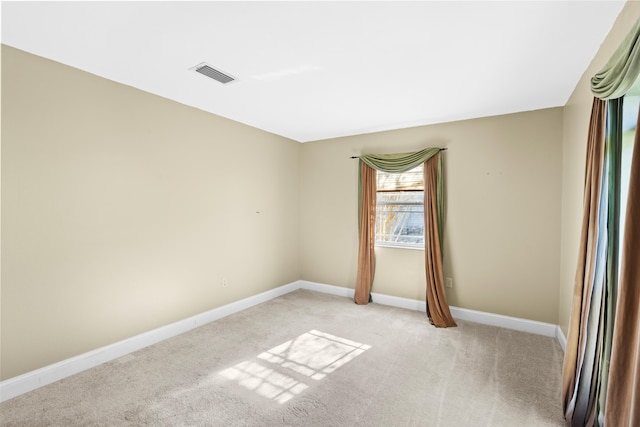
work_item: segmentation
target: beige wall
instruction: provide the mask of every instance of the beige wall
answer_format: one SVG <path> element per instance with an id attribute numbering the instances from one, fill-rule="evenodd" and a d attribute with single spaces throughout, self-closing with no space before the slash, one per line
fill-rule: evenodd
<path id="1" fill-rule="evenodd" d="M 445 275 L 452 277 L 454 286 L 447 293 L 450 305 L 557 324 L 558 304 L 561 163 L 562 108 L 550 109 L 307 143 L 302 146 L 301 169 L 301 209 L 302 277 L 306 280 L 352 288 L 355 282 L 357 258 L 357 161 L 348 157 L 365 153 L 388 153 L 410 151 L 432 146 L 448 147 L 445 156 L 445 182 L 447 194 L 445 240 Z M 372 292 L 425 300 L 424 252 L 415 250 L 376 248 L 377 267 Z"/>
<path id="2" fill-rule="evenodd" d="M 299 279 L 299 166 L 300 144 L 8 47 L 2 46 L 2 380 Z M 229 287 L 221 288 L 222 276 L 228 278 Z"/>
<path id="3" fill-rule="evenodd" d="M 561 263 L 559 305 L 559 324 L 566 336 L 570 317 L 581 225 L 587 134 L 593 98 L 590 89 L 590 79 L 604 66 L 616 49 L 622 42 L 640 16 L 640 2 L 630 1 L 625 6 L 604 42 L 574 90 L 564 109 L 562 156 L 562 184 Z"/>

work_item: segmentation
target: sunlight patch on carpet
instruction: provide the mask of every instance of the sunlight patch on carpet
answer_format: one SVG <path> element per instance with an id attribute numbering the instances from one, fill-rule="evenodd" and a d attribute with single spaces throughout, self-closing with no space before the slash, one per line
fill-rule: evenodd
<path id="1" fill-rule="evenodd" d="M 279 403 L 284 403 L 308 387 L 308 386 L 292 378 L 253 362 L 245 361 L 233 367 L 220 372 L 220 375 L 231 380 L 237 381 L 239 385 L 254 391 L 258 394 L 269 399 L 273 399 Z"/>
<path id="2" fill-rule="evenodd" d="M 296 379 L 290 375 L 307 377 L 316 380 L 320 380 L 355 358 L 371 347 L 371 346 L 315 330 L 312 330 L 258 355 L 258 361 L 244 361 L 233 367 L 221 371 L 220 375 L 237 383 L 247 389 L 254 391 L 259 395 L 282 404 L 289 400 L 310 386 L 301 381 L 305 378 Z M 271 364 L 266 366 L 261 365 L 262 360 Z"/>
<path id="3" fill-rule="evenodd" d="M 367 350 L 370 346 L 318 331 L 313 330 L 261 354 L 257 357 L 317 380 L 323 378 Z"/>

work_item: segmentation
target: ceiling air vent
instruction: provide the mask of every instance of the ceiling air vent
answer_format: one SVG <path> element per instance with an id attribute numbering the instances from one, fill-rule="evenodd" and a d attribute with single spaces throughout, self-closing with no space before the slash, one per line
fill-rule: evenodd
<path id="1" fill-rule="evenodd" d="M 199 73 L 217 81 L 223 84 L 226 84 L 235 81 L 235 78 L 221 71 L 216 69 L 205 63 L 201 63 L 191 69 Z"/>

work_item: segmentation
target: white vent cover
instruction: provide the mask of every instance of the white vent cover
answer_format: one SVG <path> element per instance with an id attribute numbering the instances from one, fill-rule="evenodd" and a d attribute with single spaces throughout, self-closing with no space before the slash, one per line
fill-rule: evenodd
<path id="1" fill-rule="evenodd" d="M 235 81 L 236 79 L 230 75 L 219 70 L 205 63 L 202 63 L 190 69 L 217 81 L 223 84 L 226 84 Z"/>

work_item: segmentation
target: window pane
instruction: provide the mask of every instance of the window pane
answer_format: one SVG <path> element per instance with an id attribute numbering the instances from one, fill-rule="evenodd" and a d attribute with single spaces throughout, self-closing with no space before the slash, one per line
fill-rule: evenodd
<path id="1" fill-rule="evenodd" d="M 423 192 L 419 191 L 405 192 L 400 191 L 398 192 L 383 192 L 377 194 L 376 231 L 376 241 L 379 242 L 410 244 L 421 246 L 424 244 L 424 221 Z"/>
<path id="2" fill-rule="evenodd" d="M 406 172 L 400 173 L 391 173 L 379 171 L 377 173 L 377 191 L 382 192 L 398 190 L 424 190 L 423 177 L 423 164 L 420 165 Z"/>

